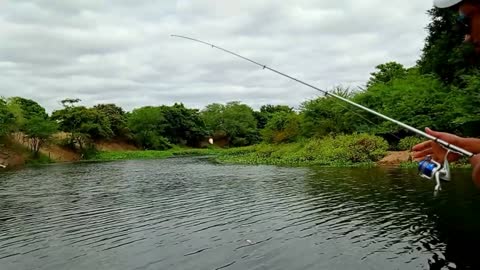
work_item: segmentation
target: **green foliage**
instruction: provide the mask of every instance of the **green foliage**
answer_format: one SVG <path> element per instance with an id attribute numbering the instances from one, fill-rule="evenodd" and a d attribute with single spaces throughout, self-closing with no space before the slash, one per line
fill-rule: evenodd
<path id="1" fill-rule="evenodd" d="M 272 114 L 271 118 L 261 133 L 264 141 L 268 143 L 277 143 L 294 142 L 300 135 L 300 118 L 295 112 L 291 111 L 291 112 L 280 111 Z"/>
<path id="2" fill-rule="evenodd" d="M 194 146 L 198 145 L 204 139 L 207 134 L 205 124 L 200 116 L 199 110 L 186 108 L 182 103 L 178 104 L 176 103 L 172 106 L 161 106 L 161 110 L 166 123 L 162 135 L 167 138 L 171 142 L 175 144 Z"/>
<path id="3" fill-rule="evenodd" d="M 98 151 L 93 155 L 88 158 L 91 160 L 103 161 L 124 160 L 149 159 L 161 159 L 176 156 L 200 156 L 216 154 L 220 153 L 221 150 L 205 149 L 177 148 L 173 148 L 168 150 L 162 151 L 149 150 L 141 151 L 116 151 L 112 152 Z"/>
<path id="4" fill-rule="evenodd" d="M 128 128 L 127 123 L 127 119 L 125 111 L 120 107 L 114 104 L 98 104 L 92 108 L 96 110 L 104 115 L 110 126 L 112 133 L 112 137 L 123 138 L 130 138 L 131 134 L 130 130 Z"/>
<path id="5" fill-rule="evenodd" d="M 21 132 L 26 132 L 28 121 L 31 125 L 32 122 L 31 119 L 48 119 L 48 115 L 43 107 L 36 102 L 32 100 L 19 97 L 13 97 L 8 99 L 8 110 L 13 114 L 15 123 L 15 127 L 10 131 Z"/>
<path id="6" fill-rule="evenodd" d="M 36 166 L 50 164 L 55 162 L 47 156 L 43 154 L 39 153 L 36 154 L 32 154 L 32 156 L 26 160 L 26 164 L 32 166 Z"/>
<path id="7" fill-rule="evenodd" d="M 448 90 L 442 83 L 432 76 L 424 75 L 419 74 L 417 69 L 411 69 L 405 77 L 396 79 L 387 84 L 381 83 L 374 84 L 365 91 L 357 94 L 353 99 L 354 101 L 388 116 L 395 119 L 415 127 L 429 127 L 440 130 L 447 130 L 453 128 L 452 121 L 453 120 L 447 112 L 450 109 L 446 102 L 450 97 Z M 378 134 L 400 134 L 405 131 L 402 127 L 377 117 L 372 117 L 368 112 L 358 112 L 373 123 L 369 125 L 369 131 Z"/>
<path id="8" fill-rule="evenodd" d="M 74 104 L 80 100 L 76 99 L 67 99 L 62 101 L 64 105 L 64 109 L 57 110 L 52 113 L 52 119 L 58 121 L 60 130 L 70 133 L 71 137 L 70 143 L 72 147 L 78 145 L 79 149 L 82 150 L 93 140 L 100 139 L 109 139 L 114 135 L 108 118 L 104 113 L 94 108 L 89 108 L 82 106 L 74 106 Z"/>
<path id="9" fill-rule="evenodd" d="M 94 155 L 89 157 L 90 160 L 106 161 L 121 160 L 126 160 L 149 159 L 158 159 L 165 158 L 173 156 L 172 152 L 166 151 L 143 150 L 145 151 L 122 151 L 106 152 L 102 151 L 98 152 Z"/>
<path id="10" fill-rule="evenodd" d="M 254 116 L 257 122 L 257 128 L 261 130 L 262 129 L 264 129 L 268 122 L 273 116 L 275 113 L 282 112 L 289 113 L 293 112 L 293 108 L 290 107 L 285 105 L 273 105 L 267 104 L 269 105 L 265 105 L 261 106 L 260 111 L 256 111 L 254 112 Z"/>
<path id="11" fill-rule="evenodd" d="M 375 67 L 378 71 L 371 73 L 371 77 L 367 83 L 367 87 L 369 87 L 378 83 L 382 83 L 386 84 L 392 81 L 392 80 L 405 77 L 407 73 L 407 70 L 401 64 L 394 62 L 389 62 L 387 63 L 378 65 Z"/>
<path id="12" fill-rule="evenodd" d="M 252 164 L 293 165 L 316 165 L 339 166 L 348 166 L 356 164 L 370 164 L 377 161 L 385 155 L 388 145 L 386 141 L 379 137 L 366 134 L 354 134 L 352 135 L 341 135 L 334 137 L 328 136 L 322 139 L 312 139 L 295 143 L 274 145 L 270 144 L 261 144 L 253 146 L 233 149 L 221 152 L 218 157 L 220 161 L 237 163 Z"/>
<path id="13" fill-rule="evenodd" d="M 258 139 L 257 123 L 253 111 L 249 106 L 236 102 L 230 102 L 225 105 L 219 104 L 210 104 L 201 112 L 201 116 L 210 134 L 216 138 L 226 137 L 231 146 L 242 146 L 251 144 L 257 142 L 259 138 Z"/>
<path id="14" fill-rule="evenodd" d="M 450 92 L 449 98 L 445 101 L 445 105 L 449 108 L 445 113 L 445 117 L 452 119 L 452 126 L 458 129 L 464 136 L 476 136 L 480 135 L 480 108 L 479 104 L 480 96 L 480 70 L 468 75 L 463 75 L 461 78 L 461 83 L 463 87 L 452 86 Z"/>
<path id="15" fill-rule="evenodd" d="M 41 146 L 50 139 L 53 134 L 57 132 L 58 128 L 57 124 L 53 121 L 47 118 L 45 118 L 40 115 L 35 115 L 26 121 L 24 128 L 25 135 L 27 135 L 29 139 L 30 148 L 34 155 L 34 156 L 38 156 Z"/>
<path id="16" fill-rule="evenodd" d="M 442 81 L 448 84 L 453 83 L 458 84 L 461 76 L 479 67 L 478 56 L 474 56 L 474 49 L 472 45 L 464 42 L 465 30 L 460 27 L 457 21 L 458 11 L 454 9 L 443 9 L 433 8 L 428 12 L 432 19 L 427 28 L 428 34 L 421 58 L 418 62 L 420 70 L 423 74 L 434 74 L 440 77 Z"/>
<path id="17" fill-rule="evenodd" d="M 331 96 L 326 96 L 304 102 L 301 106 L 301 124 L 303 136 L 307 138 L 325 136 L 331 134 L 350 133 L 354 131 L 357 124 L 361 119 L 355 115 L 355 109 L 351 106 Z M 349 88 L 337 87 L 330 91 L 330 92 L 346 98 L 351 98 L 353 95 Z"/>
<path id="18" fill-rule="evenodd" d="M 167 122 L 164 117 L 161 107 L 155 107 L 147 106 L 132 111 L 128 118 L 128 126 L 133 133 L 138 145 L 145 149 L 162 150 L 170 148 L 171 146 L 167 139 L 162 136 L 167 125 Z"/>
<path id="19" fill-rule="evenodd" d="M 207 134 L 203 120 L 201 119 L 199 111 L 195 109 L 188 109 L 182 104 L 176 104 L 172 106 L 163 106 L 155 107 L 149 106 L 136 109 L 128 116 L 128 126 L 132 132 L 136 140 L 138 145 L 146 149 L 164 150 L 172 147 L 172 144 L 198 146 Z"/>
<path id="20" fill-rule="evenodd" d="M 12 130 L 15 123 L 15 118 L 14 114 L 10 111 L 7 105 L 7 102 L 2 98 L 0 98 L 0 138 L 10 133 Z"/>
<path id="21" fill-rule="evenodd" d="M 15 127 L 8 130 L 11 132 L 18 131 L 23 132 L 23 134 L 27 136 L 30 148 L 35 158 L 40 157 L 39 152 L 42 145 L 50 139 L 51 135 L 57 131 L 57 127 L 56 123 L 50 120 L 44 108 L 36 102 L 32 100 L 19 97 L 13 97 L 8 99 L 7 109 L 10 113 L 11 120 L 9 121 L 14 123 Z"/>
<path id="22" fill-rule="evenodd" d="M 13 98 L 9 98 L 8 102 L 13 105 L 19 106 L 18 107 L 21 111 L 22 116 L 26 119 L 30 119 L 34 117 L 46 118 L 49 116 L 46 112 L 45 108 L 44 108 L 36 102 L 32 100 L 23 98 L 21 97 L 11 97 Z"/>
<path id="23" fill-rule="evenodd" d="M 413 146 L 414 146 L 426 140 L 424 139 L 426 138 L 415 136 L 409 136 L 404 138 L 403 138 L 399 141 L 398 146 L 397 145 L 398 150 L 406 151 L 407 150 L 411 150 Z"/>

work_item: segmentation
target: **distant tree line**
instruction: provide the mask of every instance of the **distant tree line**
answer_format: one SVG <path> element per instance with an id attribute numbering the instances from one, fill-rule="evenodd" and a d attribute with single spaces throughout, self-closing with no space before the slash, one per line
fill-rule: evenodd
<path id="1" fill-rule="evenodd" d="M 369 114 L 328 96 L 306 101 L 295 109 L 285 105 L 264 105 L 258 111 L 237 101 L 224 104 L 213 103 L 201 110 L 188 108 L 181 104 L 140 107 L 128 113 L 115 104 L 99 104 L 90 108 L 80 105 L 80 99 L 66 99 L 61 101 L 63 107 L 48 115 L 43 107 L 34 101 L 20 97 L 0 99 L 0 137 L 16 132 L 22 133 L 29 138 L 34 154 L 55 132 L 62 131 L 70 134 L 64 144 L 81 150 L 88 147 L 93 141 L 116 139 L 129 141 L 144 149 L 167 149 L 175 145 L 200 146 L 209 136 L 224 146 L 243 146 L 261 143 L 286 143 L 311 138 L 320 138 L 327 135 L 362 133 L 368 133 L 388 138 L 402 138 L 410 134 L 400 127 Z M 336 87 L 330 91 L 384 114 L 418 128 L 428 127 L 467 136 L 480 136 L 480 73 L 478 57 L 473 54 L 472 46 L 461 42 L 462 34 L 456 30 L 455 13 L 449 10 L 431 9 L 430 14 L 433 19 L 427 29 L 429 33 L 421 57 L 416 66 L 407 68 L 396 62 L 388 62 L 377 66 L 363 89 Z"/>

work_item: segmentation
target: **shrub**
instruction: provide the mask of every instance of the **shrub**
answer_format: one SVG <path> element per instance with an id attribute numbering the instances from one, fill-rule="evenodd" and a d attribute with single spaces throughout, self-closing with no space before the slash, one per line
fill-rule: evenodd
<path id="1" fill-rule="evenodd" d="M 400 140 L 397 147 L 398 150 L 404 150 L 402 151 L 409 150 L 414 146 L 417 144 L 422 142 L 426 140 L 425 139 L 420 137 L 414 136 L 408 136 L 410 137 L 406 137 Z"/>
<path id="2" fill-rule="evenodd" d="M 254 146 L 231 149 L 223 152 L 219 157 L 220 160 L 229 162 L 251 164 L 295 165 L 352 165 L 362 163 L 369 163 L 377 161 L 384 156 L 388 147 L 388 143 L 382 138 L 367 134 L 354 134 L 352 135 L 328 136 L 321 139 L 312 139 L 296 143 L 284 144 L 262 144 Z"/>

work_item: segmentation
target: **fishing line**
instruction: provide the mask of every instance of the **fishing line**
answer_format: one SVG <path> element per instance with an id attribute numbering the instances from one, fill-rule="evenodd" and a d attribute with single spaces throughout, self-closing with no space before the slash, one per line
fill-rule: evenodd
<path id="1" fill-rule="evenodd" d="M 185 36 L 177 35 L 172 35 L 170 36 L 189 40 L 204 44 L 233 55 L 259 66 L 263 69 L 266 69 L 304 85 L 314 89 L 326 95 L 324 96 L 331 96 L 341 100 L 361 109 L 398 125 L 417 134 L 429 139 L 441 145 L 447 149 L 454 151 L 464 156 L 470 157 L 474 157 L 474 154 L 462 148 L 458 147 L 438 138 L 406 124 L 382 114 L 354 102 L 350 100 L 329 92 L 316 87 L 310 84 L 293 77 L 277 70 L 243 56 L 231 51 L 207 42 L 197 39 Z"/>

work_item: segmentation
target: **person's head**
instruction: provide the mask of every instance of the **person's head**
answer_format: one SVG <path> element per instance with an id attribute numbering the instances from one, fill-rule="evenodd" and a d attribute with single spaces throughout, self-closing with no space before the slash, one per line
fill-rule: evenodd
<path id="1" fill-rule="evenodd" d="M 476 53 L 480 55 L 480 0 L 434 0 L 434 5 L 439 8 L 457 8 L 459 12 L 459 18 L 462 24 L 466 25 L 466 32 L 465 41 L 474 43 Z"/>

